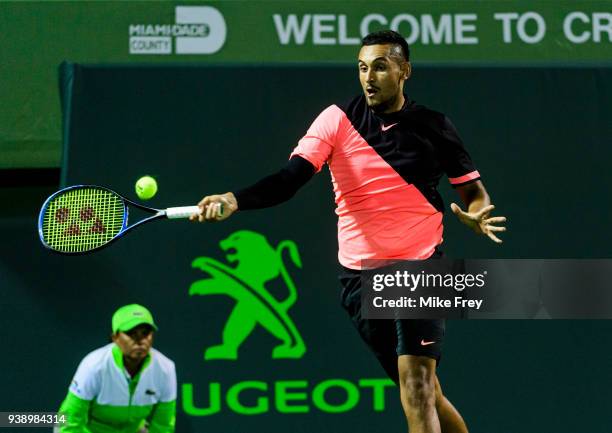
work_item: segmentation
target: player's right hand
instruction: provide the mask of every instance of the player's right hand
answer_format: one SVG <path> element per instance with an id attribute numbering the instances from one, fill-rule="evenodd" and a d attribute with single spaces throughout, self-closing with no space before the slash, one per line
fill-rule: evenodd
<path id="1" fill-rule="evenodd" d="M 207 222 L 213 222 L 222 221 L 230 217 L 235 212 L 238 210 L 237 200 L 232 192 L 226 192 L 228 193 L 205 196 L 198 204 L 200 212 L 190 216 L 190 221 Z"/>

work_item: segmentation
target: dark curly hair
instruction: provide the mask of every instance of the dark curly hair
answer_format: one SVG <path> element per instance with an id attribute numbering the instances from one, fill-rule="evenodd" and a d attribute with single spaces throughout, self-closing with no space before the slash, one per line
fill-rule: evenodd
<path id="1" fill-rule="evenodd" d="M 375 32 L 369 34 L 362 39 L 362 46 L 365 46 L 381 44 L 392 44 L 401 48 L 401 53 L 397 54 L 406 61 L 410 61 L 410 52 L 408 44 L 403 36 L 397 32 L 390 30 L 383 30 Z"/>

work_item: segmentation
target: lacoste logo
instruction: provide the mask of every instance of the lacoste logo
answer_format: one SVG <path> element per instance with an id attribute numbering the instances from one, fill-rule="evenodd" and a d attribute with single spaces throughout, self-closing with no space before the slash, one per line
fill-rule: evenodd
<path id="1" fill-rule="evenodd" d="M 421 340 L 421 345 L 424 346 L 430 345 L 435 343 L 437 341 L 429 341 Z"/>
<path id="2" fill-rule="evenodd" d="M 279 243 L 276 248 L 272 247 L 264 236 L 252 231 L 242 230 L 234 233 L 219 243 L 220 247 L 226 254 L 226 260 L 233 267 L 209 257 L 198 257 L 192 263 L 192 267 L 200 269 L 209 276 L 193 283 L 189 290 L 190 296 L 225 295 L 234 299 L 236 303 L 224 327 L 221 344 L 207 348 L 204 354 L 204 360 L 236 360 L 238 356 L 238 349 L 259 324 L 281 342 L 272 351 L 272 359 L 293 358 L 301 358 L 306 351 L 305 343 L 287 312 L 297 299 L 297 291 L 295 285 L 284 264 L 283 252 L 287 251 L 292 262 L 298 268 L 302 268 L 301 259 L 296 245 L 293 241 L 285 240 Z M 282 300 L 277 299 L 265 288 L 267 283 L 280 277 L 287 289 L 287 296 Z"/>
<path id="3" fill-rule="evenodd" d="M 148 388 L 145 392 L 146 395 L 154 395 L 157 393 L 153 390 L 149 389 Z"/>
<path id="4" fill-rule="evenodd" d="M 394 126 L 398 124 L 400 122 L 397 122 L 390 125 L 386 126 L 384 125 L 385 124 L 381 125 L 381 130 L 384 132 L 390 129 Z"/>

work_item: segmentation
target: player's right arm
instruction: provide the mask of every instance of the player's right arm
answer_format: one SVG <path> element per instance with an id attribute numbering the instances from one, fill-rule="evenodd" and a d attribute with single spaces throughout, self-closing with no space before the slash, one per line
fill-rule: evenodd
<path id="1" fill-rule="evenodd" d="M 62 433 L 91 433 L 88 427 L 89 415 L 91 400 L 85 400 L 78 397 L 69 391 L 59 410 L 59 415 L 63 415 L 65 422 L 60 425 L 59 432 Z"/>
<path id="2" fill-rule="evenodd" d="M 323 111 L 312 124 L 306 134 L 300 141 L 294 150 L 287 165 L 278 172 L 264 178 L 252 185 L 238 191 L 206 196 L 198 204 L 201 213 L 191 216 L 190 220 L 203 222 L 208 221 L 221 221 L 227 219 L 238 210 L 259 209 L 274 206 L 290 199 L 315 173 L 319 172 L 331 155 L 342 123 L 346 116 L 337 106 L 333 105 Z"/>
<path id="3" fill-rule="evenodd" d="M 66 397 L 59 410 L 59 414 L 65 416 L 65 423 L 60 426 L 59 433 L 92 433 L 88 427 L 90 410 L 92 402 L 99 393 L 100 389 L 100 377 L 97 359 L 96 352 L 92 352 L 83 359 L 79 365 L 71 383 Z"/>
<path id="4" fill-rule="evenodd" d="M 315 172 L 315 167 L 307 160 L 299 156 L 293 156 L 284 168 L 275 173 L 265 177 L 249 187 L 237 191 L 207 196 L 202 199 L 198 204 L 202 211 L 199 215 L 192 216 L 190 220 L 209 221 L 221 221 L 228 218 L 238 210 L 247 210 L 258 209 L 275 206 L 288 200 L 306 183 L 311 179 Z"/>

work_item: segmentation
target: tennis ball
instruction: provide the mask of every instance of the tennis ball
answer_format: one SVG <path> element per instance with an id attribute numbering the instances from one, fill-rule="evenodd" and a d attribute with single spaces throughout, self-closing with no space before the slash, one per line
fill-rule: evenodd
<path id="1" fill-rule="evenodd" d="M 137 180 L 135 185 L 135 189 L 136 193 L 140 199 L 146 200 L 150 199 L 155 196 L 158 188 L 156 180 L 150 176 L 144 176 Z"/>

